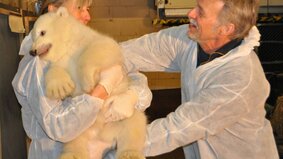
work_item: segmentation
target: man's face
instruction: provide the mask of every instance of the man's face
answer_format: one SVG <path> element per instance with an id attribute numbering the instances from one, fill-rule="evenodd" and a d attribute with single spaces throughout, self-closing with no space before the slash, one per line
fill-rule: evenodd
<path id="1" fill-rule="evenodd" d="M 197 5 L 194 9 L 189 12 L 188 13 L 188 17 L 190 20 L 188 35 L 191 38 L 199 42 L 204 42 L 214 40 L 218 38 L 218 32 L 219 34 L 218 27 L 219 25 L 218 20 L 218 16 L 224 4 L 221 0 L 197 0 Z"/>

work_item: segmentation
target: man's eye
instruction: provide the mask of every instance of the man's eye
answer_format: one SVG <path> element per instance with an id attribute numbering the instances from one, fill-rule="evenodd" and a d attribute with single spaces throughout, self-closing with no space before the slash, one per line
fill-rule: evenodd
<path id="1" fill-rule="evenodd" d="M 46 33 L 46 31 L 41 31 L 40 34 L 40 36 L 44 36 Z"/>
<path id="2" fill-rule="evenodd" d="M 78 6 L 77 9 L 80 10 L 81 8 L 81 6 Z"/>

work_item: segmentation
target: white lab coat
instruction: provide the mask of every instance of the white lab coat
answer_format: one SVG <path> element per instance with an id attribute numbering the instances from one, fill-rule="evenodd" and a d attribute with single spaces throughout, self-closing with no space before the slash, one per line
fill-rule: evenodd
<path id="1" fill-rule="evenodd" d="M 24 128 L 27 134 L 32 140 L 29 150 L 28 157 L 30 159 L 57 159 L 62 149 L 62 142 L 67 142 L 73 139 L 95 122 L 97 112 L 98 112 L 103 102 L 104 101 L 86 94 L 78 96 L 74 98 L 68 98 L 64 101 L 58 100 L 51 100 L 44 96 L 44 74 L 48 67 L 48 63 L 42 61 L 37 57 L 33 57 L 28 54 L 31 47 L 32 40 L 29 34 L 23 41 L 20 51 L 20 55 L 25 55 L 19 65 L 18 71 L 12 82 L 13 87 L 18 100 L 22 107 L 21 111 L 22 113 L 22 119 Z M 132 79 L 132 84 L 130 85 L 130 89 L 135 89 L 139 94 L 139 99 L 136 108 L 144 111 L 150 104 L 152 95 L 147 85 L 147 80 L 145 76 L 137 73 L 129 74 Z"/>
<path id="2" fill-rule="evenodd" d="M 265 117 L 265 111 L 264 106 L 270 90 L 269 84 L 265 77 L 264 73 L 259 60 L 253 49 L 259 45 L 260 34 L 255 26 L 251 29 L 248 36 L 242 41 L 241 45 L 233 49 L 225 55 L 196 68 L 197 60 L 197 43 L 191 40 L 187 37 L 188 25 L 181 25 L 183 26 L 173 27 L 135 39 L 122 43 L 127 64 L 128 70 L 153 71 L 172 71 L 181 73 L 182 104 L 177 108 L 175 112 L 168 114 L 166 118 L 157 119 L 150 124 L 147 129 L 147 139 L 145 149 L 146 156 L 153 156 L 172 151 L 179 147 L 183 147 L 186 159 L 277 159 L 279 158 L 270 122 Z"/>

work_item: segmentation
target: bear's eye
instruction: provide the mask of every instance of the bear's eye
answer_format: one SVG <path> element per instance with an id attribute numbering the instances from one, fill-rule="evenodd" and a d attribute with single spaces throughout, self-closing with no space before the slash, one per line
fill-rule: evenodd
<path id="1" fill-rule="evenodd" d="M 44 36 L 46 33 L 46 31 L 41 31 L 40 34 L 42 36 Z"/>

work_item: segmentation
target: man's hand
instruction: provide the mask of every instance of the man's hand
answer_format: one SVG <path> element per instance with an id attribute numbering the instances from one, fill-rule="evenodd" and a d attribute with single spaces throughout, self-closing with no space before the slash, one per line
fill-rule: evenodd
<path id="1" fill-rule="evenodd" d="M 113 96 L 109 98 L 105 101 L 104 106 L 108 108 L 108 109 L 105 114 L 106 123 L 107 122 L 109 122 L 118 121 L 132 116 L 134 112 L 135 106 L 136 105 L 138 100 L 138 96 L 136 92 L 132 90 L 127 90 L 126 92 L 118 95 Z"/>

